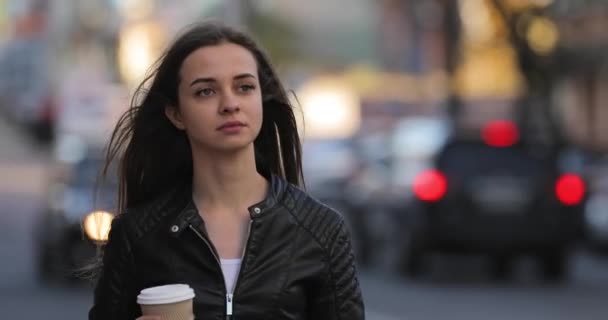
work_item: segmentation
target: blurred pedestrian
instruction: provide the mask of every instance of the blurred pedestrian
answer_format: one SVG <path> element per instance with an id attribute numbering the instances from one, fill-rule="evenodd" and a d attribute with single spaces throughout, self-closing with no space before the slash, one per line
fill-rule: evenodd
<path id="1" fill-rule="evenodd" d="M 142 289 L 167 284 L 184 283 L 195 289 L 194 310 L 196 319 L 364 319 L 364 308 L 350 245 L 350 236 L 343 219 L 339 214 L 318 202 L 298 187 L 303 184 L 300 143 L 292 106 L 283 87 L 265 54 L 247 35 L 226 26 L 205 23 L 193 26 L 177 39 L 160 59 L 154 71 L 139 87 L 130 109 L 120 120 L 112 136 L 108 152 L 108 161 L 118 160 L 120 164 L 119 215 L 114 219 L 104 254 L 89 320 L 134 320 L 142 315 L 136 299 Z"/>

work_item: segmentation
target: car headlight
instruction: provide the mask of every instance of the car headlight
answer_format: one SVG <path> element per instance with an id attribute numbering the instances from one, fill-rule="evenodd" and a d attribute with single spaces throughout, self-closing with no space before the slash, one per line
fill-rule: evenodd
<path id="1" fill-rule="evenodd" d="M 86 233 L 89 238 L 95 241 L 104 242 L 108 240 L 108 236 L 111 228 L 111 224 L 114 217 L 114 214 L 104 211 L 95 211 L 90 213 L 85 217 L 84 224 L 84 228 Z"/>

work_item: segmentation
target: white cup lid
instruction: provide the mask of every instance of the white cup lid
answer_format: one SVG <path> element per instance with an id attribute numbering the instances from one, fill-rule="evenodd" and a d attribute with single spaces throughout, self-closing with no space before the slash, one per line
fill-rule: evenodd
<path id="1" fill-rule="evenodd" d="M 137 303 L 145 305 L 164 304 L 174 303 L 194 298 L 195 294 L 192 288 L 185 284 L 172 284 L 170 285 L 166 285 L 148 288 L 141 291 L 137 298 Z"/>

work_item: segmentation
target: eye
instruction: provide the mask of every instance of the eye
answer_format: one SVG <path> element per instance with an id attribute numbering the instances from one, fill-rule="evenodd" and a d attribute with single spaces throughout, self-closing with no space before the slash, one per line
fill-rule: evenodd
<path id="1" fill-rule="evenodd" d="M 216 92 L 213 89 L 209 88 L 202 88 L 204 89 L 197 90 L 195 94 L 198 96 L 210 96 L 214 94 Z"/>
<path id="2" fill-rule="evenodd" d="M 242 92 L 247 92 L 252 91 L 256 88 L 255 87 L 254 85 L 246 84 L 244 85 L 240 85 L 239 87 L 239 91 Z"/>

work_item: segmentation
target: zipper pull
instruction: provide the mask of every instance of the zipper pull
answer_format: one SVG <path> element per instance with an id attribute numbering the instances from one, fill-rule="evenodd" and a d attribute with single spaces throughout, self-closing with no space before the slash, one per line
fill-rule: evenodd
<path id="1" fill-rule="evenodd" d="M 227 294 L 226 297 L 226 312 L 227 318 L 231 318 L 233 313 L 233 294 Z"/>

